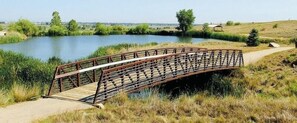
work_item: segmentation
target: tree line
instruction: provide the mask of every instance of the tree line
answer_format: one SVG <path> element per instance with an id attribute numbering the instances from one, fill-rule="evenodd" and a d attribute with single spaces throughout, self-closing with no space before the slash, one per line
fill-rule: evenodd
<path id="1" fill-rule="evenodd" d="M 49 29 L 43 26 L 37 26 L 33 23 L 25 19 L 21 19 L 17 22 L 9 25 L 9 30 L 16 31 L 21 33 L 27 36 L 40 36 L 44 35 L 53 36 L 81 35 L 83 34 L 94 35 L 92 34 L 99 35 L 107 35 L 114 34 L 118 35 L 127 34 L 146 34 L 167 35 L 188 36 L 192 36 L 193 32 L 192 28 L 196 17 L 195 17 L 192 9 L 186 10 L 184 9 L 177 12 L 176 15 L 179 25 L 176 29 L 181 32 L 169 32 L 151 29 L 148 24 L 140 24 L 135 27 L 129 28 L 125 26 L 116 25 L 112 26 L 109 26 L 99 23 L 95 25 L 94 29 L 90 29 L 88 33 L 82 33 L 84 29 L 80 27 L 78 23 L 74 19 L 70 20 L 67 24 L 63 24 L 60 17 L 59 12 L 55 11 L 52 13 L 52 17 Z M 239 41 L 246 40 L 248 46 L 255 46 L 259 45 L 259 38 L 258 31 L 254 29 L 251 31 L 250 36 L 246 38 L 242 38 L 242 36 L 226 34 L 220 34 L 212 32 L 209 28 L 207 23 L 205 23 L 202 28 L 202 32 L 196 31 L 193 33 L 197 36 L 208 38 L 216 38 Z M 233 25 L 233 22 L 229 21 L 225 25 Z"/>

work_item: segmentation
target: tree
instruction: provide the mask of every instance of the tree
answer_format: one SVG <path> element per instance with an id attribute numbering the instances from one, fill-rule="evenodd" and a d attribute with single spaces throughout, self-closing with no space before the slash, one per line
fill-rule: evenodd
<path id="1" fill-rule="evenodd" d="M 3 31 L 4 30 L 1 24 L 0 26 L 0 31 Z"/>
<path id="2" fill-rule="evenodd" d="M 74 32 L 79 30 L 78 23 L 74 20 L 72 19 L 68 24 L 67 28 L 68 28 L 69 31 Z"/>
<path id="3" fill-rule="evenodd" d="M 254 29 L 253 28 L 249 35 L 246 44 L 247 42 L 247 46 L 258 46 L 260 44 L 259 39 L 259 37 L 258 30 Z"/>
<path id="4" fill-rule="evenodd" d="M 94 34 L 101 35 L 109 35 L 111 32 L 112 28 L 108 26 L 106 26 L 103 24 L 97 23 L 95 28 L 95 32 L 97 32 Z"/>
<path id="5" fill-rule="evenodd" d="M 56 11 L 54 11 L 52 15 L 54 17 L 51 19 L 50 28 L 48 32 L 48 35 L 53 36 L 60 36 L 67 35 L 67 31 L 66 29 L 62 24 L 61 19 L 58 12 Z"/>
<path id="6" fill-rule="evenodd" d="M 140 24 L 141 25 L 137 25 L 135 28 L 131 28 L 128 33 L 131 34 L 148 34 L 150 30 L 149 29 L 149 25 L 147 24 Z"/>
<path id="7" fill-rule="evenodd" d="M 56 26 L 52 26 L 48 31 L 48 35 L 51 36 L 62 36 L 67 35 L 67 30 L 63 27 Z"/>
<path id="8" fill-rule="evenodd" d="M 68 35 L 79 35 L 79 27 L 78 23 L 74 20 L 73 19 L 68 23 L 67 27 L 68 31 Z"/>
<path id="9" fill-rule="evenodd" d="M 20 33 L 25 34 L 27 36 L 33 36 L 37 35 L 38 31 L 38 27 L 33 23 L 28 20 L 24 19 L 20 19 L 20 20 L 13 24 L 9 25 L 9 30 L 16 31 Z"/>
<path id="10" fill-rule="evenodd" d="M 234 22 L 232 21 L 227 21 L 226 24 L 226 26 L 233 26 L 234 24 Z"/>
<path id="11" fill-rule="evenodd" d="M 204 31 L 202 32 L 210 32 L 209 24 L 208 23 L 204 23 L 203 26 L 202 30 Z"/>
<path id="12" fill-rule="evenodd" d="M 179 10 L 181 11 L 177 12 L 176 16 L 178 20 L 179 24 L 179 28 L 182 32 L 182 33 L 184 36 L 186 32 L 191 29 L 195 20 L 195 17 L 194 17 L 192 9 L 188 10 L 182 9 L 184 10 Z"/>
<path id="13" fill-rule="evenodd" d="M 57 26 L 61 27 L 62 25 L 61 19 L 59 15 L 59 12 L 55 11 L 52 13 L 52 17 L 53 17 L 51 20 L 50 26 L 52 27 L 53 26 Z"/>

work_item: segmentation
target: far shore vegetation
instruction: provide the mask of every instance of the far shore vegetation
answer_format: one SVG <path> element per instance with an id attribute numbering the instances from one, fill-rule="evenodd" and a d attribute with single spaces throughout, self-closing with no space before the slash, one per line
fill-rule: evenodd
<path id="1" fill-rule="evenodd" d="M 291 43 L 290 40 L 294 39 L 297 34 L 296 29 L 295 29 L 297 21 L 282 21 L 262 23 L 244 23 L 229 21 L 224 24 L 219 24 L 224 26 L 223 31 L 218 31 L 208 27 L 209 23 L 199 26 L 194 26 L 193 22 L 196 19 L 193 15 L 192 10 L 181 10 L 177 12 L 176 16 L 179 23 L 178 27 L 150 27 L 150 25 L 145 23 L 134 26 L 114 25 L 106 25 L 102 23 L 98 23 L 95 25 L 88 25 L 80 24 L 75 20 L 73 19 L 68 22 L 62 22 L 62 21 L 58 11 L 53 12 L 51 21 L 46 25 L 35 24 L 30 21 L 25 19 L 21 19 L 14 23 L 10 23 L 6 26 L 0 25 L 0 31 L 3 30 L 16 35 L 8 35 L 0 38 L 0 44 L 9 43 L 13 43 L 21 41 L 31 37 L 38 36 L 65 36 L 88 35 L 155 35 L 178 36 L 184 36 L 198 38 L 207 38 L 238 42 L 247 42 L 249 33 L 254 29 L 258 30 L 258 41 L 261 43 L 267 43 L 274 42 L 283 44 L 287 44 Z"/>

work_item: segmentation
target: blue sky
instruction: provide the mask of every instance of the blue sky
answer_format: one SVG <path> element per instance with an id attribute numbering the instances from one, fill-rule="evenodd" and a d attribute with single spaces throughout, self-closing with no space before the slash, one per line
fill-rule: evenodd
<path id="1" fill-rule="evenodd" d="M 60 15 L 63 21 L 67 22 L 71 19 L 75 19 L 80 22 L 117 22 L 140 23 L 177 23 L 175 15 L 178 10 L 183 9 L 193 9 L 196 17 L 196 23 L 203 23 L 208 22 L 221 23 L 230 20 L 244 22 L 257 22 L 262 21 L 285 20 L 291 19 L 292 20 L 297 19 L 297 0 L 0 0 L 0 21 L 15 21 L 21 18 L 31 20 L 36 22 L 45 21 L 50 21 L 52 12 L 56 10 L 60 12 Z"/>

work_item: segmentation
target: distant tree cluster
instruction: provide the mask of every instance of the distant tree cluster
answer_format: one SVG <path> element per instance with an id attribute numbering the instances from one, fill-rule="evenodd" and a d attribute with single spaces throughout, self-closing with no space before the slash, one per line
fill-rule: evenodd
<path id="1" fill-rule="evenodd" d="M 139 35 L 144 34 L 149 34 L 150 32 L 150 28 L 148 24 L 140 24 L 135 27 L 127 29 L 126 27 L 117 25 L 111 26 L 107 26 L 103 24 L 99 23 L 97 23 L 95 29 L 95 34 L 98 35 L 102 35 L 119 34 L 135 34 Z"/>
<path id="2" fill-rule="evenodd" d="M 226 26 L 233 26 L 234 24 L 234 22 L 232 21 L 227 21 L 226 24 Z"/>
<path id="3" fill-rule="evenodd" d="M 236 25 L 234 26 L 241 25 L 241 23 L 239 22 L 227 21 L 226 24 L 226 26 L 231 26 Z"/>

